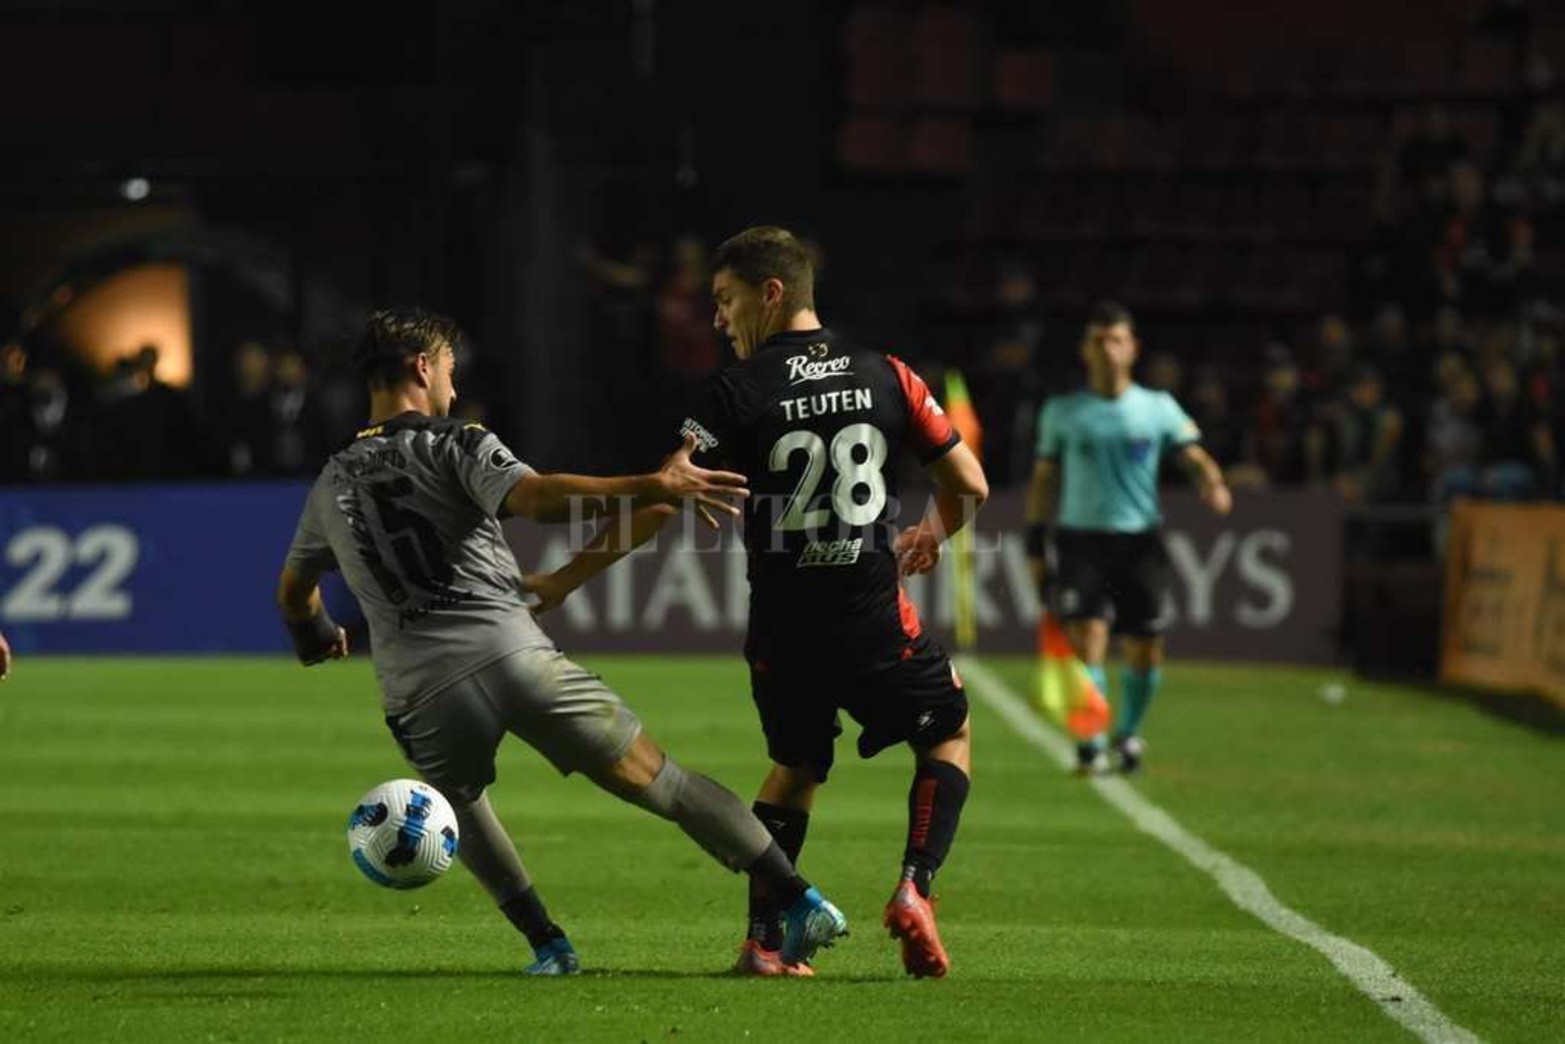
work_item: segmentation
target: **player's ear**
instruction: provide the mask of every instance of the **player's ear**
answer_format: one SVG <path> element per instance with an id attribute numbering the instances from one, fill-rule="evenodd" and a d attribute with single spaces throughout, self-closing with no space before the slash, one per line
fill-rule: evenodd
<path id="1" fill-rule="evenodd" d="M 772 276 L 763 282 L 761 289 L 763 303 L 769 307 L 776 307 L 780 305 L 786 292 L 786 288 L 780 279 Z"/>

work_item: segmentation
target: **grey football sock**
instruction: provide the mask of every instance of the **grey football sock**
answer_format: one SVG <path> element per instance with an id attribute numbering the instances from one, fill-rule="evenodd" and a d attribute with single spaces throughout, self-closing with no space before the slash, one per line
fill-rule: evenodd
<path id="1" fill-rule="evenodd" d="M 666 756 L 662 767 L 650 784 L 627 800 L 675 823 L 705 850 L 725 866 L 736 872 L 751 867 L 774 841 L 765 827 L 736 795 L 704 775 L 686 771 Z"/>
<path id="2" fill-rule="evenodd" d="M 458 857 L 490 894 L 497 904 L 503 904 L 531 888 L 531 880 L 522 863 L 516 847 L 493 811 L 485 793 L 475 801 L 463 804 L 453 803 L 459 827 Z"/>

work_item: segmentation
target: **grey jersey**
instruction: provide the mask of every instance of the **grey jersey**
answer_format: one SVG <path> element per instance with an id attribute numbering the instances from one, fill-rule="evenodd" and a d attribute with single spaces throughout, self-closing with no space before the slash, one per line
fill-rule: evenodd
<path id="1" fill-rule="evenodd" d="M 369 624 L 375 667 L 387 714 L 402 714 L 427 694 L 523 648 L 554 648 L 534 621 L 520 594 L 520 571 L 495 519 L 507 493 L 531 469 L 517 460 L 496 436 L 479 425 L 408 412 L 361 432 L 353 443 L 330 458 L 309 494 L 286 563 L 293 571 L 310 577 L 339 567 Z"/>

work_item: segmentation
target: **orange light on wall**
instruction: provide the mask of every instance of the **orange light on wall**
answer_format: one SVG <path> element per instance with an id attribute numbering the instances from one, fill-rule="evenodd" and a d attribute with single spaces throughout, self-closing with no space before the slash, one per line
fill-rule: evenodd
<path id="1" fill-rule="evenodd" d="M 59 335 L 92 367 L 106 374 L 118 359 L 135 354 L 143 345 L 154 345 L 160 354 L 155 377 L 179 388 L 189 385 L 192 375 L 192 343 L 189 298 L 189 277 L 186 265 L 151 263 L 123 270 L 91 288 L 66 306 L 57 321 Z"/>

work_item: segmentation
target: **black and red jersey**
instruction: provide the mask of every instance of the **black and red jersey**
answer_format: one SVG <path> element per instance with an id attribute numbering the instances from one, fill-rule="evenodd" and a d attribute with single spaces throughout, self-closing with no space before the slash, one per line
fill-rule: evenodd
<path id="1" fill-rule="evenodd" d="M 747 655 L 759 661 L 806 656 L 824 648 L 862 664 L 900 655 L 921 627 L 901 588 L 892 546 L 901 509 L 896 478 L 899 454 L 911 451 L 925 465 L 941 457 L 961 440 L 920 377 L 897 358 L 851 344 L 823 330 L 781 333 L 769 339 L 748 359 L 723 369 L 708 380 L 681 432 L 696 435 L 701 451 L 748 477 L 751 494 L 743 512 L 752 600 Z"/>

